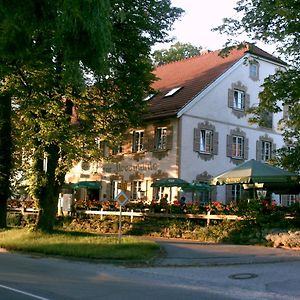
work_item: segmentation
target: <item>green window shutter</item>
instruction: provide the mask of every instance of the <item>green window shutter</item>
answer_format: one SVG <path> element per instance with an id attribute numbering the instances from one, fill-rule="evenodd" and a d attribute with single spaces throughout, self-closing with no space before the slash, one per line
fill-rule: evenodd
<path id="1" fill-rule="evenodd" d="M 200 129 L 198 128 L 194 128 L 194 134 L 193 149 L 195 152 L 199 152 L 200 150 Z"/>
<path id="2" fill-rule="evenodd" d="M 217 155 L 218 153 L 218 142 L 219 136 L 218 132 L 213 131 L 213 135 L 212 150 L 212 154 Z"/>

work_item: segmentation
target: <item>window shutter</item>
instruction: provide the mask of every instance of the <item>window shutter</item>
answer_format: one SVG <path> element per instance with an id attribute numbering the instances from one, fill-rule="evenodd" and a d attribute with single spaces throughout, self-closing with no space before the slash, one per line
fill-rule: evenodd
<path id="1" fill-rule="evenodd" d="M 195 152 L 199 152 L 200 150 L 200 129 L 198 128 L 194 128 L 194 134 L 193 149 Z"/>
<path id="2" fill-rule="evenodd" d="M 228 107 L 233 108 L 234 106 L 234 90 L 232 89 L 228 89 Z"/>
<path id="3" fill-rule="evenodd" d="M 262 158 L 261 151 L 262 153 L 262 144 L 260 140 L 259 139 L 256 143 L 256 160 L 260 161 Z"/>
<path id="4" fill-rule="evenodd" d="M 213 135 L 212 150 L 212 154 L 217 155 L 218 153 L 218 140 L 219 136 L 218 132 L 215 132 L 214 130 Z"/>
<path id="5" fill-rule="evenodd" d="M 272 143 L 271 146 L 272 147 L 271 152 L 271 157 L 272 159 L 275 155 L 276 148 L 276 144 L 274 143 Z"/>
<path id="6" fill-rule="evenodd" d="M 172 149 L 173 139 L 173 126 L 171 125 L 167 127 L 167 146 L 166 144 L 167 150 L 171 150 Z"/>
<path id="7" fill-rule="evenodd" d="M 245 94 L 245 101 L 244 106 L 245 104 L 245 110 L 249 109 L 250 107 L 250 95 L 246 93 Z"/>
<path id="8" fill-rule="evenodd" d="M 247 160 L 248 160 L 249 152 L 249 140 L 248 138 L 244 138 L 244 159 Z"/>
<path id="9" fill-rule="evenodd" d="M 210 194 L 210 199 L 208 200 L 215 200 L 216 202 L 217 198 L 217 186 L 212 186 L 212 188 Z"/>
<path id="10" fill-rule="evenodd" d="M 136 138 L 135 133 L 137 132 L 133 131 L 132 136 L 132 152 L 136 152 L 136 140 L 135 142 Z"/>
<path id="11" fill-rule="evenodd" d="M 283 105 L 283 110 L 282 108 L 283 114 L 283 119 L 286 120 L 287 120 L 289 115 L 288 116 L 289 106 L 287 105 Z"/>
<path id="12" fill-rule="evenodd" d="M 232 135 L 227 135 L 227 140 L 226 155 L 228 157 L 232 157 Z"/>
<path id="13" fill-rule="evenodd" d="M 144 135 L 144 150 L 149 151 L 154 151 L 154 146 L 155 132 L 153 127 L 151 127 L 146 129 L 145 128 Z"/>
<path id="14" fill-rule="evenodd" d="M 232 200 L 232 185 L 226 185 L 226 204 L 229 204 Z"/>

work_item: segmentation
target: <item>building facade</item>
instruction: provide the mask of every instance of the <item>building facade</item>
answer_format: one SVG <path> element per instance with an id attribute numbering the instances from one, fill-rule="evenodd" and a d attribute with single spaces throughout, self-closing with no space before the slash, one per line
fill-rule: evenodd
<path id="1" fill-rule="evenodd" d="M 258 105 L 259 101 L 258 95 L 265 78 L 278 70 L 286 67 L 285 63 L 253 45 L 247 45 L 244 49 L 234 50 L 226 57 L 220 57 L 218 50 L 158 67 L 154 72 L 158 79 L 153 85 L 153 89 L 158 92 L 146 98 L 150 113 L 144 117 L 144 125 L 140 128 L 130 129 L 118 149 L 103 149 L 110 159 L 95 163 L 83 162 L 74 167 L 66 177 L 66 182 L 76 182 L 86 180 L 96 180 L 101 182 L 100 199 L 114 199 L 121 190 L 126 190 L 131 199 L 149 201 L 160 198 L 162 194 L 168 194 L 171 201 L 177 200 L 182 192 L 176 188 L 152 188 L 151 184 L 158 179 L 168 177 L 180 178 L 190 182 L 207 182 L 213 177 L 251 158 L 267 162 L 273 156 L 273 151 L 284 145 L 278 124 L 283 114 L 268 114 L 264 116 L 265 123 L 263 127 L 256 124 L 250 124 L 247 109 Z M 225 203 L 239 200 L 242 194 L 240 185 L 220 186 L 213 189 L 208 199 L 198 199 L 219 201 Z M 188 199 L 191 195 L 185 195 Z"/>

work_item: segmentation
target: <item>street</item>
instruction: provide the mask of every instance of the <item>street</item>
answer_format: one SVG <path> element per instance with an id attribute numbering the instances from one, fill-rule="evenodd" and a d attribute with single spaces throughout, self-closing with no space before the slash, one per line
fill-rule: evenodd
<path id="1" fill-rule="evenodd" d="M 172 299 L 211 299 L 215 300 L 228 299 L 278 299 L 289 300 L 300 299 L 299 279 L 300 275 L 300 251 L 294 251 L 261 247 L 205 244 L 197 242 L 157 239 L 166 251 L 166 255 L 160 258 L 151 266 L 126 266 L 106 264 L 95 262 L 68 260 L 59 258 L 0 252 L 0 299 L 19 300 L 39 299 L 43 300 L 78 299 Z"/>

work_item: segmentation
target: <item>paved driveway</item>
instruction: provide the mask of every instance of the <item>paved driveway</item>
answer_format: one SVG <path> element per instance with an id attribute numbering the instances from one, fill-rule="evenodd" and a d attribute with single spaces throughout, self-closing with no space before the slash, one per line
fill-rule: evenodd
<path id="1" fill-rule="evenodd" d="M 221 265 L 242 264 L 265 263 L 279 262 L 300 261 L 300 251 L 296 250 L 292 250 L 259 246 L 238 245 L 206 243 L 188 240 L 176 239 L 154 238 L 149 238 L 160 244 L 164 254 L 155 261 L 155 265 L 164 266 L 198 266 Z"/>

